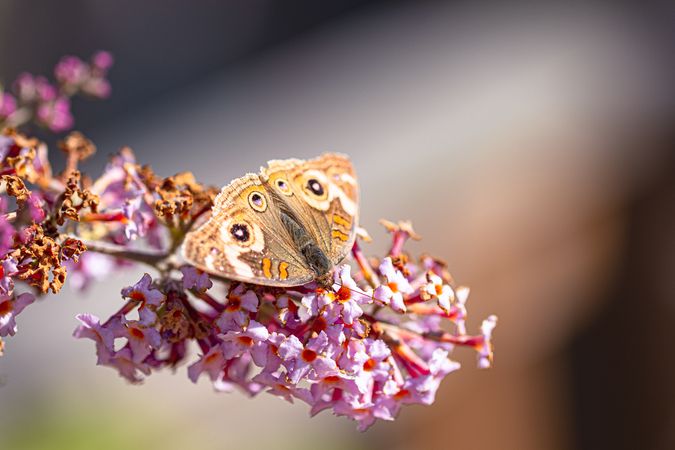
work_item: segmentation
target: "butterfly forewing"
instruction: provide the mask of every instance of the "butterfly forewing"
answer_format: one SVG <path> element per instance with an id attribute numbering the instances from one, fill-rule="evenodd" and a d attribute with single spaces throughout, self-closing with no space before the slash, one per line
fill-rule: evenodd
<path id="1" fill-rule="evenodd" d="M 295 159 L 270 161 L 259 175 L 250 174 L 235 180 L 222 189 L 215 201 L 210 220 L 187 236 L 182 251 L 187 260 L 201 269 L 219 276 L 261 285 L 284 286 L 301 285 L 313 280 L 323 271 L 340 262 L 349 252 L 353 244 L 357 222 L 358 198 L 356 179 L 352 165 L 346 155 L 326 154 L 318 158 L 306 161 Z M 327 259 L 324 263 L 321 254 Z"/>

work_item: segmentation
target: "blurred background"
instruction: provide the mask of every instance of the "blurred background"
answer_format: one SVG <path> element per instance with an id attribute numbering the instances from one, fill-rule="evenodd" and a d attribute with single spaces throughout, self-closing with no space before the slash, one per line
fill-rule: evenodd
<path id="1" fill-rule="evenodd" d="M 108 155 L 127 144 L 162 176 L 191 170 L 203 181 L 220 186 L 273 158 L 310 157 L 329 150 L 350 154 L 360 176 L 362 225 L 376 238 L 367 251 L 377 254 L 387 243 L 377 219 L 411 219 L 424 239 L 410 248 L 414 252 L 427 250 L 447 260 L 457 281 L 473 288 L 469 306 L 471 330 L 490 312 L 498 315 L 495 368 L 483 372 L 475 368 L 471 351 L 454 353 L 465 369 L 446 378 L 433 407 L 405 407 L 396 423 L 379 423 L 363 434 L 345 419 L 322 415 L 309 420 L 305 407 L 263 395 L 251 401 L 240 394 L 215 394 L 205 379 L 194 387 L 184 372 L 153 374 L 142 387 L 126 385 L 112 370 L 96 367 L 93 344 L 70 338 L 78 311 L 107 315 L 119 307 L 119 288 L 138 279 L 134 271 L 117 274 L 84 295 L 69 291 L 25 311 L 19 319 L 19 331 L 0 360 L 0 449 L 264 448 L 287 449 L 675 449 L 675 364 L 670 346 L 675 340 L 675 247 L 674 10 L 672 2 L 570 2 L 529 4 L 468 2 L 206 0 L 190 1 L 1 0 L 0 5 L 0 80 L 8 82 L 22 71 L 48 74 L 63 53 L 87 57 L 97 49 L 111 50 L 117 61 L 110 74 L 114 96 L 105 102 L 74 101 L 75 125 L 98 144 L 99 152 L 84 168 L 98 175 Z"/>

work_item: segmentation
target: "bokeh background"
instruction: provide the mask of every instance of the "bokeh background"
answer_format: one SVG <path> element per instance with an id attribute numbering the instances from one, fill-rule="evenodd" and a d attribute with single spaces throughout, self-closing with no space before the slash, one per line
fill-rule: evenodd
<path id="1" fill-rule="evenodd" d="M 594 2 L 526 3 L 267 0 L 177 1 L 1 0 L 0 5 L 0 80 L 8 82 L 22 71 L 48 73 L 63 53 L 86 57 L 99 48 L 113 51 L 117 62 L 110 75 L 114 96 L 106 102 L 75 101 L 76 127 L 97 142 L 100 153 L 84 167 L 96 175 L 108 155 L 126 144 L 162 175 L 191 170 L 204 182 L 221 185 L 273 158 L 310 157 L 332 149 L 352 156 L 360 178 L 362 223 L 377 240 L 367 250 L 374 253 L 386 247 L 378 218 L 411 219 L 424 239 L 411 250 L 430 250 L 447 260 L 457 281 L 471 286 L 470 323 L 474 329 L 489 312 L 498 314 L 495 367 L 485 372 L 474 368 L 470 352 L 455 354 L 465 367 L 447 378 L 433 407 L 406 407 L 395 423 L 381 423 L 361 434 L 346 420 L 324 414 L 309 420 L 306 409 L 266 395 L 251 400 L 239 394 L 215 394 L 205 380 L 192 386 L 184 371 L 152 375 L 143 386 L 129 386 L 108 369 L 96 367 L 92 343 L 72 340 L 76 312 L 87 311 L 106 316 L 118 307 L 120 287 L 137 279 L 136 270 L 116 274 L 86 294 L 67 291 L 25 311 L 19 319 L 19 332 L 0 361 L 0 449 L 218 449 L 257 448 L 292 449 L 675 449 L 675 368 L 672 345 L 675 341 L 675 132 L 673 128 L 675 29 L 672 2 Z"/>

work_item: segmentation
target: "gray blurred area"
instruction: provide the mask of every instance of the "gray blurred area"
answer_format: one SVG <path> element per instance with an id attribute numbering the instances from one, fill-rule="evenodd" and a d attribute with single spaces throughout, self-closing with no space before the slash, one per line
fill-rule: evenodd
<path id="1" fill-rule="evenodd" d="M 119 307 L 119 288 L 139 278 L 137 269 L 115 275 L 85 294 L 66 292 L 30 308 L 19 317 L 19 332 L 0 361 L 0 448 L 73 448 L 478 449 L 675 449 L 675 368 L 668 345 L 675 337 L 672 322 L 675 317 L 675 175 L 673 171 L 673 50 L 672 9 L 666 2 L 638 6 L 574 4 L 502 6 L 464 2 L 329 2 L 213 1 L 182 2 L 18 1 L 0 2 L 0 80 L 8 81 L 23 70 L 47 72 L 64 52 L 86 56 L 98 48 L 111 49 L 117 60 L 111 74 L 113 98 L 105 102 L 76 102 L 77 127 L 97 143 L 100 153 L 84 167 L 98 175 L 108 154 L 127 144 L 162 176 L 190 170 L 207 183 L 222 185 L 273 158 L 310 157 L 329 150 L 350 154 L 360 179 L 362 224 L 376 239 L 366 250 L 377 254 L 388 246 L 377 219 L 411 219 L 424 240 L 409 247 L 414 252 L 429 251 L 447 260 L 457 281 L 472 287 L 469 322 L 474 331 L 486 314 L 498 314 L 495 367 L 487 372 L 475 369 L 470 351 L 455 354 L 465 367 L 445 380 L 434 406 L 405 408 L 396 423 L 379 423 L 366 433 L 357 433 L 350 422 L 324 414 L 310 420 L 304 407 L 263 395 L 251 401 L 240 394 L 215 394 L 204 380 L 194 387 L 184 372 L 153 374 L 142 387 L 127 385 L 110 370 L 96 367 L 93 345 L 70 338 L 78 311 L 107 315 Z"/>

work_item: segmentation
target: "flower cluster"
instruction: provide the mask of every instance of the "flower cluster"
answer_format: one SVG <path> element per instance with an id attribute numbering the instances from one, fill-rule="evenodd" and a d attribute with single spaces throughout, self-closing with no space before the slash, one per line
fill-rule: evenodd
<path id="1" fill-rule="evenodd" d="M 32 120 L 54 132 L 60 132 L 72 128 L 74 121 L 70 108 L 70 98 L 78 94 L 82 94 L 94 98 L 107 98 L 110 94 L 111 88 L 106 76 L 113 63 L 113 59 L 110 53 L 100 50 L 92 56 L 88 63 L 75 56 L 65 56 L 57 64 L 54 69 L 55 82 L 50 82 L 47 78 L 26 73 L 19 75 L 12 85 L 11 92 L 2 89 L 0 84 L 0 129 L 6 126 L 16 127 Z"/>
<path id="2" fill-rule="evenodd" d="M 482 322 L 479 333 L 468 335 L 466 327 L 468 288 L 455 285 L 443 262 L 425 254 L 415 260 L 403 248 L 408 239 L 420 239 L 409 222 L 382 222 L 393 238 L 389 253 L 379 258 L 366 256 L 360 246 L 370 238 L 361 228 L 350 258 L 334 269 L 332 280 L 281 289 L 213 278 L 189 265 L 180 264 L 175 255 L 187 232 L 210 212 L 217 189 L 199 184 L 189 172 L 163 178 L 137 162 L 131 149 L 125 147 L 112 157 L 101 175 L 94 180 L 79 171 L 79 163 L 97 151 L 95 145 L 79 132 L 70 133 L 57 145 L 66 155 L 65 168 L 57 174 L 51 167 L 46 144 L 8 128 L 0 133 L 0 355 L 5 347 L 1 339 L 17 333 L 16 317 L 39 296 L 58 293 L 67 279 L 75 289 L 86 289 L 115 269 L 134 264 L 145 265 L 154 275 L 144 274 L 138 282 L 121 290 L 122 302 L 117 312 L 103 320 L 87 313 L 76 316 L 80 323 L 73 336 L 94 340 L 98 364 L 116 369 L 128 382 L 139 383 L 154 371 L 186 364 L 188 378 L 194 382 L 205 375 L 219 392 L 239 389 L 252 396 L 264 391 L 291 401 L 308 403 L 312 416 L 324 410 L 355 420 L 363 431 L 378 419 L 393 420 L 405 404 L 431 404 L 442 379 L 460 366 L 449 357 L 456 345 L 475 349 L 479 367 L 489 367 L 492 360 L 491 334 L 497 319 L 492 315 Z M 110 90 L 103 76 L 113 60 L 105 53 L 98 53 L 88 65 L 76 58 L 63 58 L 55 72 L 61 96 L 81 92 L 102 96 Z M 17 90 L 22 108 L 31 103 L 40 121 L 39 104 L 44 101 L 45 80 L 27 77 Z"/>
<path id="3" fill-rule="evenodd" d="M 325 289 L 314 284 L 282 289 L 232 282 L 219 294 L 207 274 L 187 265 L 165 273 L 155 280 L 147 273 L 134 285 L 121 290 L 125 302 L 119 311 L 103 322 L 97 317 L 86 314 L 78 316 L 81 324 L 74 333 L 75 337 L 95 340 L 99 364 L 115 368 L 122 376 L 134 384 L 161 367 L 173 367 L 189 359 L 189 342 L 194 341 L 202 352 L 186 371 L 193 382 L 205 374 L 219 391 L 229 391 L 236 387 L 253 396 L 264 391 L 293 402 L 297 400 L 308 403 L 312 415 L 327 409 L 357 421 L 360 429 L 365 430 L 378 419 L 393 420 L 404 404 L 431 404 L 442 379 L 460 366 L 448 356 L 455 346 L 468 346 L 476 349 L 479 367 L 489 367 L 492 359 L 491 333 L 497 321 L 494 315 L 484 320 L 479 334 L 471 336 L 465 332 L 467 288 L 455 286 L 443 263 L 426 255 L 414 264 L 402 250 L 403 242 L 415 235 L 409 223 L 385 223 L 393 235 L 393 245 L 388 255 L 381 259 L 367 259 L 357 244 L 353 249 L 355 267 L 345 264 L 336 269 L 332 286 Z"/>

